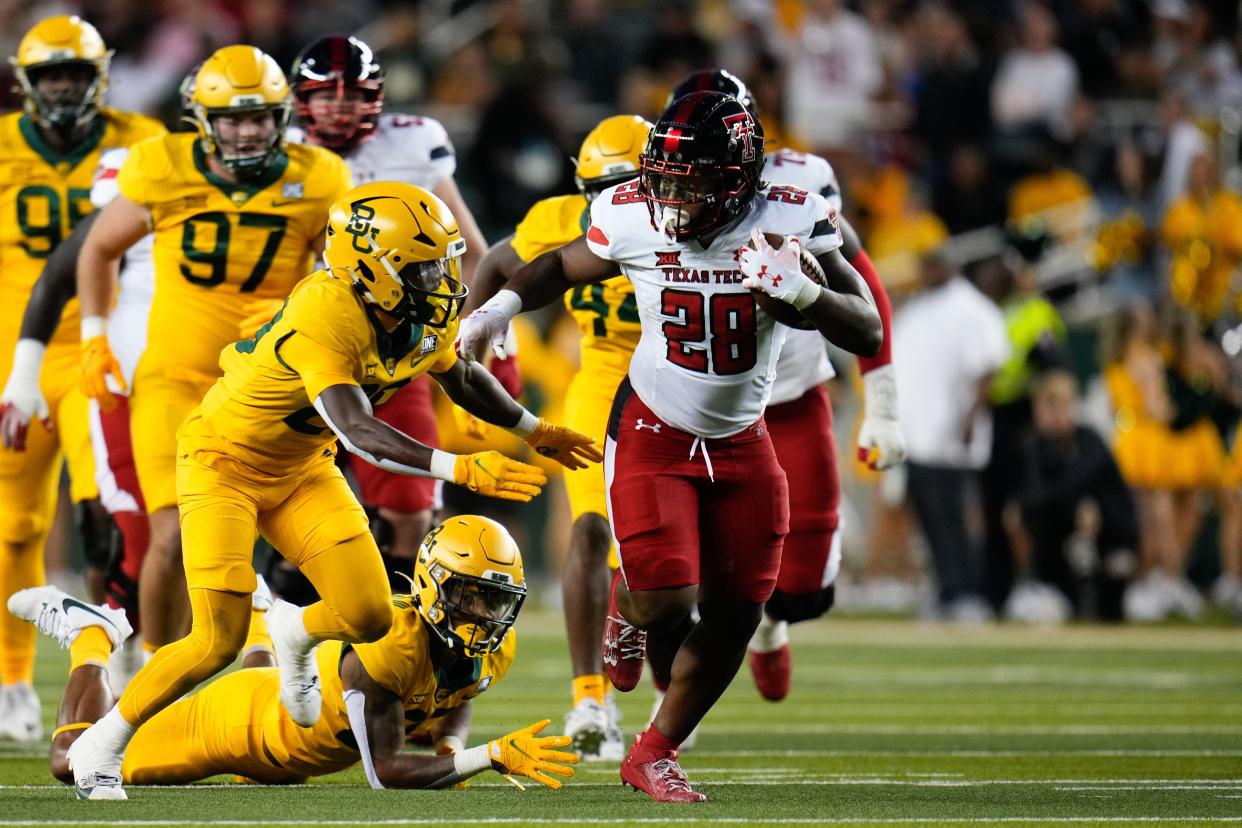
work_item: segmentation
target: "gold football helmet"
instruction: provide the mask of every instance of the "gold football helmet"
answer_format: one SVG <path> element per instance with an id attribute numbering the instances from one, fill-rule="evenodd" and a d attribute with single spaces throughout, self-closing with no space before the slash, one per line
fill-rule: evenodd
<path id="1" fill-rule="evenodd" d="M 423 540 L 415 566 L 413 584 L 415 602 L 420 613 L 439 638 L 452 652 L 476 658 L 497 650 L 515 621 L 527 592 L 521 554 L 515 541 L 500 523 L 485 517 L 465 515 L 451 518 L 432 529 Z"/>
<path id="2" fill-rule="evenodd" d="M 450 209 L 434 194 L 415 185 L 398 182 L 374 182 L 350 190 L 330 207 L 324 261 L 327 268 L 338 275 L 345 270 L 364 300 L 391 315 L 432 328 L 445 328 L 458 317 L 468 291 L 461 281 L 461 258 L 467 247 Z"/>
<path id="3" fill-rule="evenodd" d="M 183 83 L 182 88 L 189 96 L 189 119 L 198 130 L 203 150 L 216 158 L 233 173 L 243 178 L 252 178 L 261 174 L 281 151 L 291 112 L 290 91 L 285 76 L 273 58 L 253 46 L 235 45 L 219 49 L 204 62 L 191 83 Z M 220 117 L 239 116 L 269 110 L 275 121 L 275 131 L 258 150 L 243 151 L 224 146 L 213 119 Z"/>
<path id="4" fill-rule="evenodd" d="M 640 156 L 648 140 L 652 124 L 637 115 L 618 115 L 603 120 L 585 137 L 575 160 L 576 171 L 575 180 L 579 189 L 589 202 L 607 187 L 638 177 Z"/>
<path id="5" fill-rule="evenodd" d="M 32 119 L 42 127 L 60 132 L 70 132 L 93 121 L 102 106 L 112 52 L 108 50 L 95 27 L 76 16 L 56 16 L 41 20 L 21 40 L 16 57 L 11 59 L 24 99 L 24 109 Z M 90 79 L 83 92 L 66 91 L 61 97 L 53 98 L 37 91 L 37 83 L 40 73 L 54 67 L 80 67 L 84 73 L 90 73 Z"/>

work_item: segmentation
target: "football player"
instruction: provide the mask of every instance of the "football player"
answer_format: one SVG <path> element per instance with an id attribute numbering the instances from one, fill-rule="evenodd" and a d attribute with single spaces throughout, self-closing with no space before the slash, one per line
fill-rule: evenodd
<path id="1" fill-rule="evenodd" d="M 621 760 L 624 750 L 616 706 L 604 675 L 599 646 L 608 599 L 609 570 L 618 566 L 608 521 L 603 471 L 591 469 L 565 477 L 573 521 L 569 552 L 562 578 L 563 599 L 571 662 L 573 707 L 566 718 L 565 731 L 583 759 Z M 472 296 L 490 298 L 526 263 L 581 236 L 589 220 L 589 204 L 604 188 L 637 178 L 640 157 L 652 125 L 636 115 L 619 115 L 603 120 L 584 138 L 575 164 L 580 195 L 555 196 L 535 203 L 509 238 L 498 243 L 481 262 Z M 564 297 L 581 333 L 581 361 L 565 398 L 565 415 L 568 426 L 593 436 L 602 445 L 614 393 L 625 375 L 640 332 L 634 289 L 620 274 L 599 284 L 578 286 Z"/>
<path id="2" fill-rule="evenodd" d="M 677 748 L 732 681 L 775 585 L 783 539 L 788 530 L 788 491 L 762 419 L 786 327 L 760 308 L 751 290 L 765 294 L 765 302 L 786 303 L 839 347 L 868 355 L 880 350 L 883 328 L 865 283 L 839 252 L 842 241 L 834 210 L 818 195 L 790 187 L 762 188 L 763 132 L 751 113 L 733 97 L 702 91 L 678 100 L 662 114 L 642 155 L 640 179 L 605 189 L 592 203 L 586 236 L 537 258 L 516 273 L 508 286 L 462 322 L 461 351 L 476 358 L 489 348 L 501 350 L 511 316 L 546 304 L 576 286 L 595 284 L 613 276 L 618 265 L 634 286 L 642 333 L 610 415 L 606 453 L 609 511 L 622 565 L 612 584 L 602 652 L 606 673 L 619 691 L 631 690 L 641 677 L 648 629 L 664 630 L 684 624 L 697 604 L 700 613 L 677 651 L 673 676 L 653 724 L 640 735 L 621 764 L 621 780 L 660 801 L 699 802 L 706 797 L 692 789 L 675 757 Z M 829 287 L 821 286 L 804 274 L 800 261 L 803 249 L 819 263 Z M 764 233 L 786 237 L 773 250 Z"/>
<path id="3" fill-rule="evenodd" d="M 98 502 L 85 397 L 77 389 L 78 315 L 76 306 L 58 308 L 44 341 L 19 340 L 23 311 L 46 260 L 77 224 L 92 212 L 90 194 L 93 175 L 103 153 L 165 133 L 163 126 L 148 118 L 103 107 L 110 54 L 95 28 L 77 17 L 60 16 L 43 19 L 22 38 L 14 64 L 23 99 L 23 111 L 0 117 L 0 314 L 0 375 L 6 378 L 0 402 L 0 594 L 6 595 L 44 582 L 44 544 L 53 519 L 63 453 L 69 464 L 72 498 L 77 507 L 88 562 L 96 569 L 106 563 L 111 543 L 110 525 Z M 37 741 L 42 731 L 39 700 L 31 687 L 35 648 L 33 630 L 5 612 L 0 617 L 0 736 Z"/>
<path id="4" fill-rule="evenodd" d="M 106 336 L 117 267 L 128 249 L 153 230 L 156 291 L 149 315 L 147 343 L 136 368 L 129 400 L 135 466 L 150 521 L 150 545 L 142 567 L 139 589 L 143 637 L 151 650 L 183 635 L 187 618 L 176 502 L 176 429 L 219 376 L 219 350 L 238 338 L 240 324 L 256 304 L 283 299 L 308 270 L 311 257 L 323 249 L 323 229 L 329 205 L 350 187 L 349 170 L 336 155 L 321 149 L 283 142 L 290 110 L 289 91 L 284 75 L 270 57 L 254 47 L 238 45 L 219 49 L 198 69 L 190 102 L 197 133 L 177 134 L 133 148 L 117 175 L 118 194 L 100 213 L 83 244 L 78 263 L 78 291 L 83 310 L 82 389 L 108 409 L 116 402 L 106 385 L 109 374 L 121 381 L 121 369 Z"/>
<path id="5" fill-rule="evenodd" d="M 179 700 L 136 729 L 120 773 L 125 784 L 184 784 L 227 772 L 266 784 L 291 784 L 361 764 L 373 788 L 442 788 L 459 784 L 485 770 L 528 777 L 552 788 L 560 788 L 558 777 L 572 777 L 577 755 L 559 750 L 571 743 L 567 737 L 537 735 L 549 722 L 540 722 L 474 748 L 465 747 L 474 699 L 501 682 L 516 656 L 516 632 L 511 629 L 526 595 L 522 558 L 515 542 L 501 525 L 484 517 L 460 516 L 437 526 L 423 541 L 415 570 L 413 595 L 393 595 L 391 631 L 373 643 L 328 642 L 314 654 L 324 680 L 322 715 L 312 728 L 298 727 L 280 703 L 280 671 L 273 667 L 244 669 L 216 680 L 196 694 Z M 81 732 L 113 704 L 105 667 L 108 655 L 130 632 L 123 611 L 81 603 L 53 586 L 20 591 L 8 600 L 12 611 L 71 650 L 71 668 L 50 751 L 51 773 L 66 784 L 75 781 L 66 754 Z M 435 743 L 435 754 L 408 753 L 403 750 L 406 740 Z"/>
<path id="6" fill-rule="evenodd" d="M 776 378 L 764 417 L 780 464 L 786 473 L 790 494 L 790 531 L 785 541 L 777 584 L 749 647 L 749 665 L 756 685 L 764 699 L 779 701 L 789 694 L 792 668 L 787 625 L 820 617 L 833 606 L 835 579 L 840 567 L 840 486 L 830 398 L 823 384 L 836 374 L 818 333 L 790 328 L 776 366 Z M 842 254 L 866 281 L 884 326 L 884 342 L 876 355 L 857 357 L 864 388 L 864 418 L 858 437 L 858 457 L 874 469 L 889 469 L 905 460 L 905 444 L 897 419 L 895 378 L 891 363 L 891 308 L 885 288 L 851 224 L 841 216 L 842 194 L 831 164 L 821 156 L 770 147 L 761 178 L 773 187 L 790 186 L 820 194 L 839 215 L 843 237 Z M 758 120 L 758 108 L 745 83 L 727 71 L 717 69 L 692 72 L 671 92 L 670 102 L 698 91 L 713 90 L 736 97 Z M 658 646 L 651 640 L 653 673 L 667 675 L 672 663 L 661 666 L 655 660 L 671 648 Z"/>
<path id="7" fill-rule="evenodd" d="M 485 420 L 513 431 L 541 454 L 575 469 L 602 458 L 589 437 L 541 420 L 513 401 L 490 374 L 457 358 L 453 342 L 465 289 L 459 278 L 464 242 L 450 211 L 437 197 L 413 185 L 382 181 L 352 190 L 330 208 L 323 270 L 301 281 L 280 311 L 250 339 L 227 346 L 219 356 L 223 374 L 178 431 L 177 492 L 193 621 L 189 636 L 157 651 L 109 712 L 81 736 L 67 752 L 80 796 L 123 799 L 119 779 L 122 756 L 135 728 L 232 661 L 244 642 L 256 577 L 251 564 L 253 541 L 258 532 L 308 577 L 322 599 L 305 609 L 277 601 L 268 614 L 272 642 L 280 667 L 280 701 L 295 722 L 313 728 L 321 713 L 320 676 L 311 652 L 319 641 L 370 642 L 386 634 L 392 622 L 387 576 L 365 515 L 335 462 L 335 444 L 393 472 L 448 480 L 485 495 L 525 502 L 538 493 L 547 479 L 539 469 L 490 451 L 458 457 L 423 445 L 375 418 L 371 410 L 417 376 L 430 372 L 451 399 Z"/>
<path id="8" fill-rule="evenodd" d="M 458 221 L 467 248 L 462 260 L 463 283 L 471 285 L 476 265 L 487 245 L 453 178 L 456 167 L 454 148 L 443 125 L 431 118 L 383 111 L 384 72 L 368 45 L 354 37 L 332 35 L 313 42 L 298 57 L 292 75 L 292 93 L 300 125 L 291 129 L 291 138 L 335 151 L 348 163 L 356 185 L 380 180 L 408 182 L 432 192 L 444 201 Z M 388 571 L 410 573 L 420 541 L 430 527 L 433 510 L 440 506 L 440 481 L 397 476 L 353 457 L 351 464 L 365 504 L 375 508 L 391 539 L 386 552 L 402 560 L 387 562 Z M 375 413 L 378 418 L 433 448 L 439 445 L 429 379 L 421 377 L 408 385 Z M 514 397 L 517 389 L 505 384 Z"/>

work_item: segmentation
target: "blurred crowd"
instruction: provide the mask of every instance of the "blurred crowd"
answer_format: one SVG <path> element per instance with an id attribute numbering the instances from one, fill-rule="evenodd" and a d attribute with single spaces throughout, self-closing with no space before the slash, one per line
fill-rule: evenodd
<path id="1" fill-rule="evenodd" d="M 1238 369 L 1242 355 L 1242 201 L 1237 192 L 1242 131 L 1242 31 L 1237 0 L 294 0 L 90 0 L 34 3 L 0 0 L 0 50 L 12 55 L 21 32 L 48 13 L 76 12 L 94 22 L 115 52 L 110 93 L 111 105 L 178 118 L 177 87 L 186 72 L 218 45 L 252 42 L 289 67 L 301 46 L 323 33 L 350 32 L 371 43 L 387 69 L 387 107 L 430 114 L 445 122 L 458 146 L 460 183 L 489 240 L 504 237 L 535 199 L 573 190 L 572 156 L 586 131 L 609 113 L 633 112 L 654 120 L 674 83 L 695 67 L 724 66 L 748 82 L 759 105 L 769 144 L 825 153 L 843 183 L 846 209 L 897 301 L 897 350 L 926 355 L 926 326 L 951 332 L 945 353 L 966 354 L 954 370 L 924 371 L 901 393 L 912 400 L 910 469 L 880 481 L 859 467 L 849 497 L 858 519 L 847 539 L 853 588 L 840 590 L 841 602 L 903 611 L 923 600 L 928 610 L 964 620 L 1002 615 L 1048 621 L 1075 615 L 1143 619 L 1201 615 L 1212 601 L 1242 616 L 1242 448 L 1235 436 L 1242 391 Z M 572 327 L 554 315 L 537 318 L 520 333 L 529 391 L 554 408 L 576 364 Z M 916 416 L 925 398 L 940 394 L 959 400 L 947 422 L 933 428 Z M 543 519 L 547 548 L 561 546 L 556 505 Z M 967 307 L 979 324 L 953 325 Z M 833 391 L 849 409 L 849 381 Z M 961 497 L 945 499 L 945 479 Z"/>

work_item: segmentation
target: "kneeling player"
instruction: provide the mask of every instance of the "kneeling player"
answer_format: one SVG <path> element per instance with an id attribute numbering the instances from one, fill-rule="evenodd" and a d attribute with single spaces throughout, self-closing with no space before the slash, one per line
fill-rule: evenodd
<path id="1" fill-rule="evenodd" d="M 541 453 L 575 469 L 601 457 L 590 438 L 539 420 L 511 399 L 488 373 L 457 360 L 452 344 L 464 289 L 457 277 L 464 242 L 449 210 L 437 197 L 413 185 L 381 182 L 348 191 L 330 210 L 324 259 L 328 269 L 300 281 L 281 311 L 251 339 L 225 347 L 220 356 L 222 375 L 178 431 L 177 494 L 193 623 L 189 636 L 160 649 L 107 714 L 75 741 L 68 755 L 81 797 L 124 799 L 119 780 L 124 749 L 136 728 L 232 661 L 246 637 L 255 575 L 250 559 L 256 533 L 262 534 L 309 578 L 322 599 L 304 610 L 278 601 L 268 616 L 281 673 L 280 698 L 293 720 L 304 727 L 315 727 L 321 712 L 320 674 L 311 652 L 319 641 L 372 642 L 386 635 L 393 621 L 387 577 L 365 515 L 333 459 L 336 441 L 373 463 L 402 474 L 438 477 L 499 498 L 528 501 L 547 480 L 539 469 L 490 452 L 459 457 L 430 449 L 373 417 L 371 409 L 421 373 L 430 372 L 451 398 L 483 419 L 513 430 Z"/>
<path id="2" fill-rule="evenodd" d="M 475 748 L 464 749 L 473 699 L 495 685 L 511 667 L 516 651 L 516 633 L 510 630 L 526 594 L 521 554 L 502 525 L 483 517 L 463 516 L 447 520 L 426 536 L 419 551 L 413 596 L 393 596 L 393 628 L 377 642 L 350 646 L 334 640 L 316 653 L 324 678 L 323 714 L 313 728 L 299 728 L 279 702 L 280 682 L 277 668 L 261 667 L 233 672 L 163 710 L 135 731 L 121 771 L 127 784 L 181 784 L 225 773 L 268 784 L 296 783 L 361 763 L 373 788 L 440 788 L 456 784 L 486 769 L 525 776 L 557 789 L 562 783 L 550 775 L 572 777 L 576 754 L 556 750 L 571 744 L 568 736 L 536 736 L 548 722 L 537 723 Z M 122 611 L 80 603 L 53 586 L 17 592 L 8 602 L 11 611 L 70 648 L 72 665 L 50 751 L 51 773 L 66 784 L 74 781 L 66 753 L 83 729 L 113 705 L 106 665 L 109 650 L 117 648 L 131 631 Z M 437 755 L 404 753 L 407 735 L 433 739 Z"/>

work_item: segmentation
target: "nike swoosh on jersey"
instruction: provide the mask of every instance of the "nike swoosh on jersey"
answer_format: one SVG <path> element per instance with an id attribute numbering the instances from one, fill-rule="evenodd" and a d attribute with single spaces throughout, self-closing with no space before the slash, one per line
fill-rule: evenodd
<path id="1" fill-rule="evenodd" d="M 300 203 L 301 199 L 292 199 L 281 201 L 273 200 L 270 207 L 277 208 L 297 203 Z"/>

